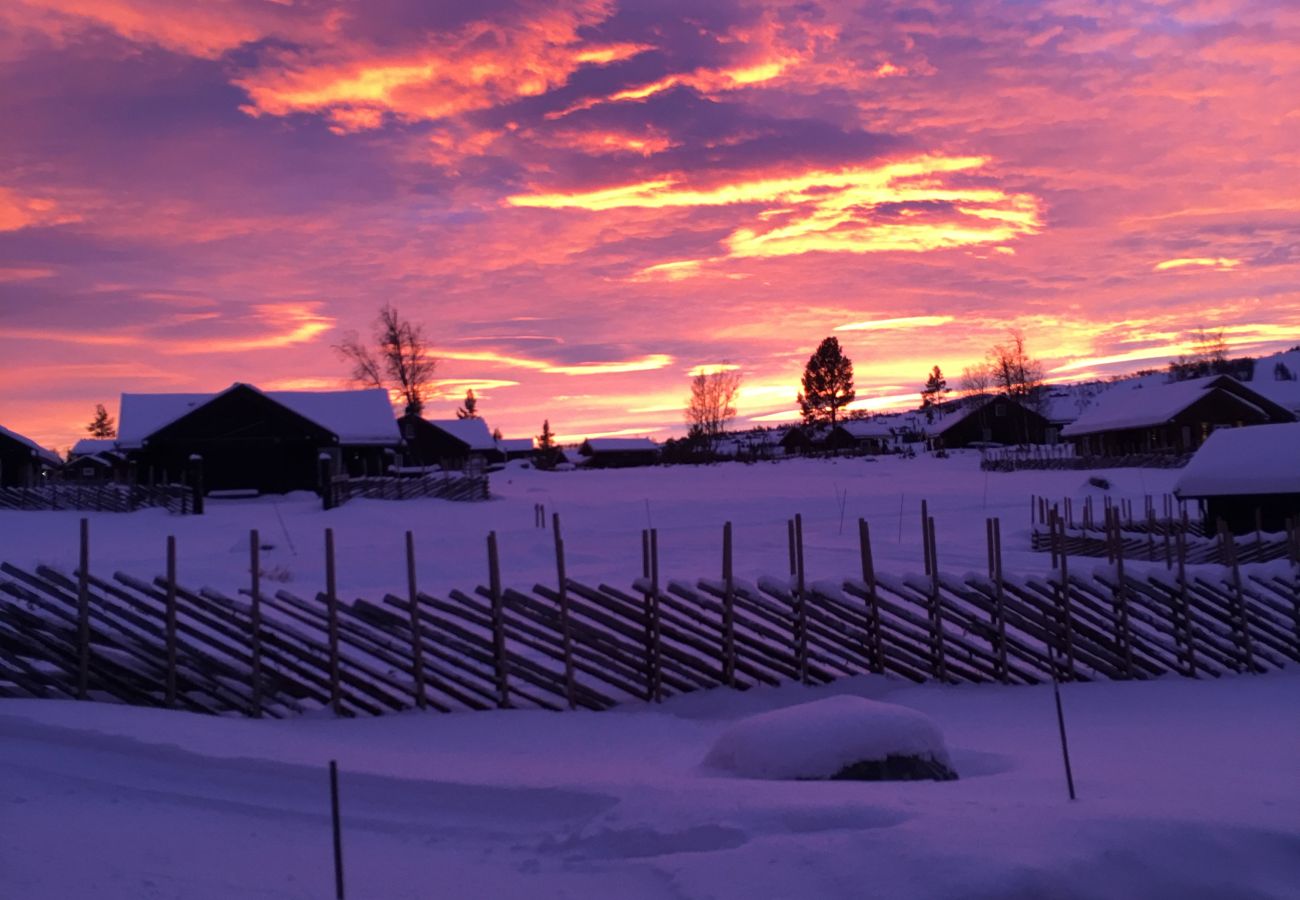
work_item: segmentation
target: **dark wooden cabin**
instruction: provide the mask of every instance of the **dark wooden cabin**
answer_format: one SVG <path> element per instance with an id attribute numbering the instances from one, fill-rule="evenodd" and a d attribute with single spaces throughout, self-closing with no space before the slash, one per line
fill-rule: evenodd
<path id="1" fill-rule="evenodd" d="M 578 452 L 584 458 L 587 466 L 595 468 L 618 468 L 653 465 L 659 462 L 660 450 L 658 444 L 648 438 L 589 438 L 582 443 Z"/>
<path id="2" fill-rule="evenodd" d="M 58 455 L 19 433 L 0 427 L 0 487 L 28 487 L 40 484 L 46 474 L 59 468 L 62 463 Z"/>
<path id="3" fill-rule="evenodd" d="M 120 450 L 115 439 L 97 439 L 89 438 L 78 441 L 71 449 L 68 460 L 60 472 L 61 481 L 84 483 L 126 482 L 129 476 L 129 466 L 126 454 Z"/>
<path id="4" fill-rule="evenodd" d="M 448 470 L 467 471 L 482 470 L 488 465 L 504 462 L 506 457 L 493 437 L 485 421 L 479 418 L 432 420 L 409 414 L 399 420 L 408 465 L 424 467 L 435 466 Z"/>
<path id="5" fill-rule="evenodd" d="M 931 423 L 926 426 L 926 434 L 934 449 L 954 449 L 985 445 L 1034 445 L 1046 443 L 1055 436 L 1055 430 L 1047 418 L 1014 399 L 1001 395 L 991 395 L 955 401 Z"/>
<path id="6" fill-rule="evenodd" d="M 1166 453 L 1171 454 L 1189 453 L 1199 448 L 1216 429 L 1293 422 L 1296 418 L 1290 411 L 1230 376 L 1222 375 L 1177 382 L 1154 384 L 1142 382 L 1118 385 L 1097 397 L 1089 408 L 1061 432 L 1072 441 L 1079 455 L 1112 457 L 1136 454 Z"/>
<path id="7" fill-rule="evenodd" d="M 1259 529 L 1265 532 L 1283 532 L 1291 521 L 1300 521 L 1300 422 L 1216 430 L 1197 451 L 1176 482 L 1175 493 L 1181 498 L 1199 500 L 1207 532 L 1215 533 L 1221 520 L 1235 534 L 1246 534 Z"/>
<path id="8" fill-rule="evenodd" d="M 892 428 L 883 422 L 871 419 L 853 419 L 838 423 L 827 435 L 823 444 L 824 449 L 835 454 L 854 454 L 867 455 L 883 453 L 887 451 L 893 436 Z"/>
<path id="9" fill-rule="evenodd" d="M 175 482 L 190 477 L 198 456 L 205 492 L 243 490 L 271 493 L 320 489 L 323 453 L 328 458 L 330 474 L 382 474 L 391 463 L 400 439 L 385 391 L 301 392 L 263 392 L 250 385 L 237 384 L 218 394 L 123 395 L 120 422 L 119 446 L 127 452 L 141 479 Z"/>

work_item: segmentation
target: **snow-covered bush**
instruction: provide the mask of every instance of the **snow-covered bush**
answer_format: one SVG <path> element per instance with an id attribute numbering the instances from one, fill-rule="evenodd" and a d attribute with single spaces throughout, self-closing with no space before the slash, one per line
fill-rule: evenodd
<path id="1" fill-rule="evenodd" d="M 908 708 L 846 695 L 841 695 L 748 717 L 729 726 L 718 738 L 703 763 L 707 766 L 743 777 L 767 779 L 946 780 L 957 778 L 952 768 L 938 724 L 924 714 Z"/>

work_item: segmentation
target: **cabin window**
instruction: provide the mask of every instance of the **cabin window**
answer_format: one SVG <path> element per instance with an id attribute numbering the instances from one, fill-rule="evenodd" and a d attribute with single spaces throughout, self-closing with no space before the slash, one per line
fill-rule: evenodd
<path id="1" fill-rule="evenodd" d="M 83 478 L 92 478 L 96 472 L 93 467 L 88 466 L 82 468 L 81 473 Z"/>

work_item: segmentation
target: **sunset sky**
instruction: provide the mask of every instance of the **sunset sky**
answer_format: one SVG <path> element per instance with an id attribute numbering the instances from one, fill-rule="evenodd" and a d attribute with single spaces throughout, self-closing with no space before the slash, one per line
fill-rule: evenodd
<path id="1" fill-rule="evenodd" d="M 384 301 L 425 327 L 440 362 L 429 418 L 449 417 L 471 386 L 488 423 L 520 438 L 537 433 L 545 416 L 562 437 L 680 432 L 690 373 L 703 365 L 742 369 L 741 422 L 791 419 L 802 366 L 821 338 L 834 333 L 855 362 L 860 406 L 911 404 L 933 364 L 955 377 L 1016 325 L 1053 377 L 1075 379 L 1157 365 L 1187 349 L 1191 331 L 1222 327 L 1235 353 L 1260 353 L 1300 344 L 1300 6 L 1292 0 L 802 2 L 427 0 L 3 0 L 0 20 L 0 424 L 62 450 L 83 434 L 97 401 L 115 413 L 120 392 L 215 391 L 241 380 L 268 389 L 345 388 L 347 367 L 330 348 L 349 330 L 365 332 Z"/>

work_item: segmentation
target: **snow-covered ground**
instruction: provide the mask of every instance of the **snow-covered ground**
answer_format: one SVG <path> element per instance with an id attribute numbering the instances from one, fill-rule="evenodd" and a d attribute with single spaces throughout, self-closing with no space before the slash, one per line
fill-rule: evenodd
<path id="1" fill-rule="evenodd" d="M 381 719 L 250 721 L 72 702 L 0 701 L 0 897 L 26 900 L 333 896 L 326 762 L 341 766 L 349 898 L 912 898 L 1300 898 L 1300 677 L 1293 671 L 1265 676 L 1063 686 L 1079 801 L 1067 800 L 1050 687 L 913 687 L 872 676 L 823 687 L 711 692 L 601 713 L 400 714 Z M 257 527 L 268 544 L 262 566 L 298 594 L 312 595 L 323 586 L 322 530 L 336 530 L 341 593 L 366 597 L 405 587 L 402 532 L 416 532 L 421 586 L 435 593 L 485 581 L 485 534 L 498 531 L 507 585 L 554 581 L 552 534 L 533 527 L 534 503 L 561 514 L 572 576 L 626 586 L 640 571 L 640 529 L 658 527 L 664 577 L 691 579 L 718 574 L 722 522 L 735 522 L 737 575 L 785 572 L 787 517 L 803 514 L 809 578 L 839 578 L 859 572 L 856 518 L 871 522 L 878 570 L 899 573 L 921 569 L 919 506 L 924 497 L 936 519 L 941 566 L 954 573 L 985 568 L 984 518 L 1002 516 L 1007 572 L 1043 571 L 1048 559 L 1028 550 L 1030 495 L 1098 497 L 1085 472 L 981 473 L 975 453 L 947 459 L 801 460 L 770 464 L 547 473 L 515 468 L 493 476 L 491 503 L 357 501 L 326 513 L 311 495 L 213 502 L 204 517 L 174 517 L 158 511 L 90 516 L 94 571 L 161 572 L 165 536 L 178 537 L 181 581 L 235 591 L 246 583 L 248 529 Z M 960 781 L 888 783 L 747 780 L 702 765 L 711 747 L 738 717 L 846 692 L 913 708 L 937 722 Z M 73 568 L 79 513 L 0 513 L 0 560 Z M 1169 490 L 1177 471 L 1112 470 L 1112 497 L 1134 499 Z"/>
<path id="2" fill-rule="evenodd" d="M 29 900 L 177 898 L 318 898 L 333 896 L 327 760 L 340 761 L 347 896 L 354 898 L 765 898 L 1224 898 L 1300 897 L 1300 677 L 1288 673 L 1211 681 L 1069 684 L 1062 687 L 1079 800 L 1067 800 L 1050 687 L 906 687 L 869 676 L 821 688 L 786 687 L 739 694 L 721 691 L 604 713 L 491 712 L 454 715 L 408 713 L 380 719 L 251 721 L 66 702 L 0 702 L 0 896 Z M 718 774 L 701 763 L 732 717 L 847 691 L 923 711 L 942 727 L 960 781 L 878 783 L 747 780 Z"/>
<path id="3" fill-rule="evenodd" d="M 498 531 L 505 583 L 525 587 L 555 579 L 552 533 L 534 527 L 534 504 L 561 516 L 571 578 L 626 586 L 641 573 L 640 530 L 658 528 L 662 576 L 690 580 L 719 575 L 723 522 L 733 521 L 736 574 L 747 578 L 788 572 L 786 520 L 802 514 L 808 579 L 852 577 L 860 572 L 856 519 L 864 516 L 871 526 L 876 564 L 881 571 L 899 574 L 921 570 L 920 505 L 924 498 L 936 523 L 940 567 L 955 573 L 986 569 L 985 517 L 1001 516 L 1006 571 L 1045 570 L 1048 555 L 1029 551 L 1030 495 L 1081 498 L 1106 493 L 1088 484 L 1089 471 L 981 472 L 977 452 L 956 452 L 950 459 L 889 457 L 591 471 L 545 472 L 514 466 L 491 477 L 492 500 L 486 503 L 356 500 L 327 513 L 310 493 L 245 500 L 210 500 L 204 517 L 183 517 L 152 509 L 129 514 L 91 514 L 92 571 L 120 569 L 146 577 L 162 572 L 166 535 L 177 537 L 180 580 L 232 592 L 247 585 L 248 530 L 254 527 L 273 548 L 263 553 L 262 567 L 291 591 L 310 596 L 324 587 L 323 531 L 335 529 L 341 594 L 370 597 L 405 588 L 404 531 L 415 532 L 420 586 L 433 593 L 487 583 L 486 535 Z M 70 570 L 76 564 L 78 513 L 0 512 L 0 559 L 17 564 L 50 563 Z M 1140 512 L 1143 495 L 1169 492 L 1178 470 L 1118 469 L 1100 473 L 1112 483 L 1111 496 L 1131 499 Z"/>

